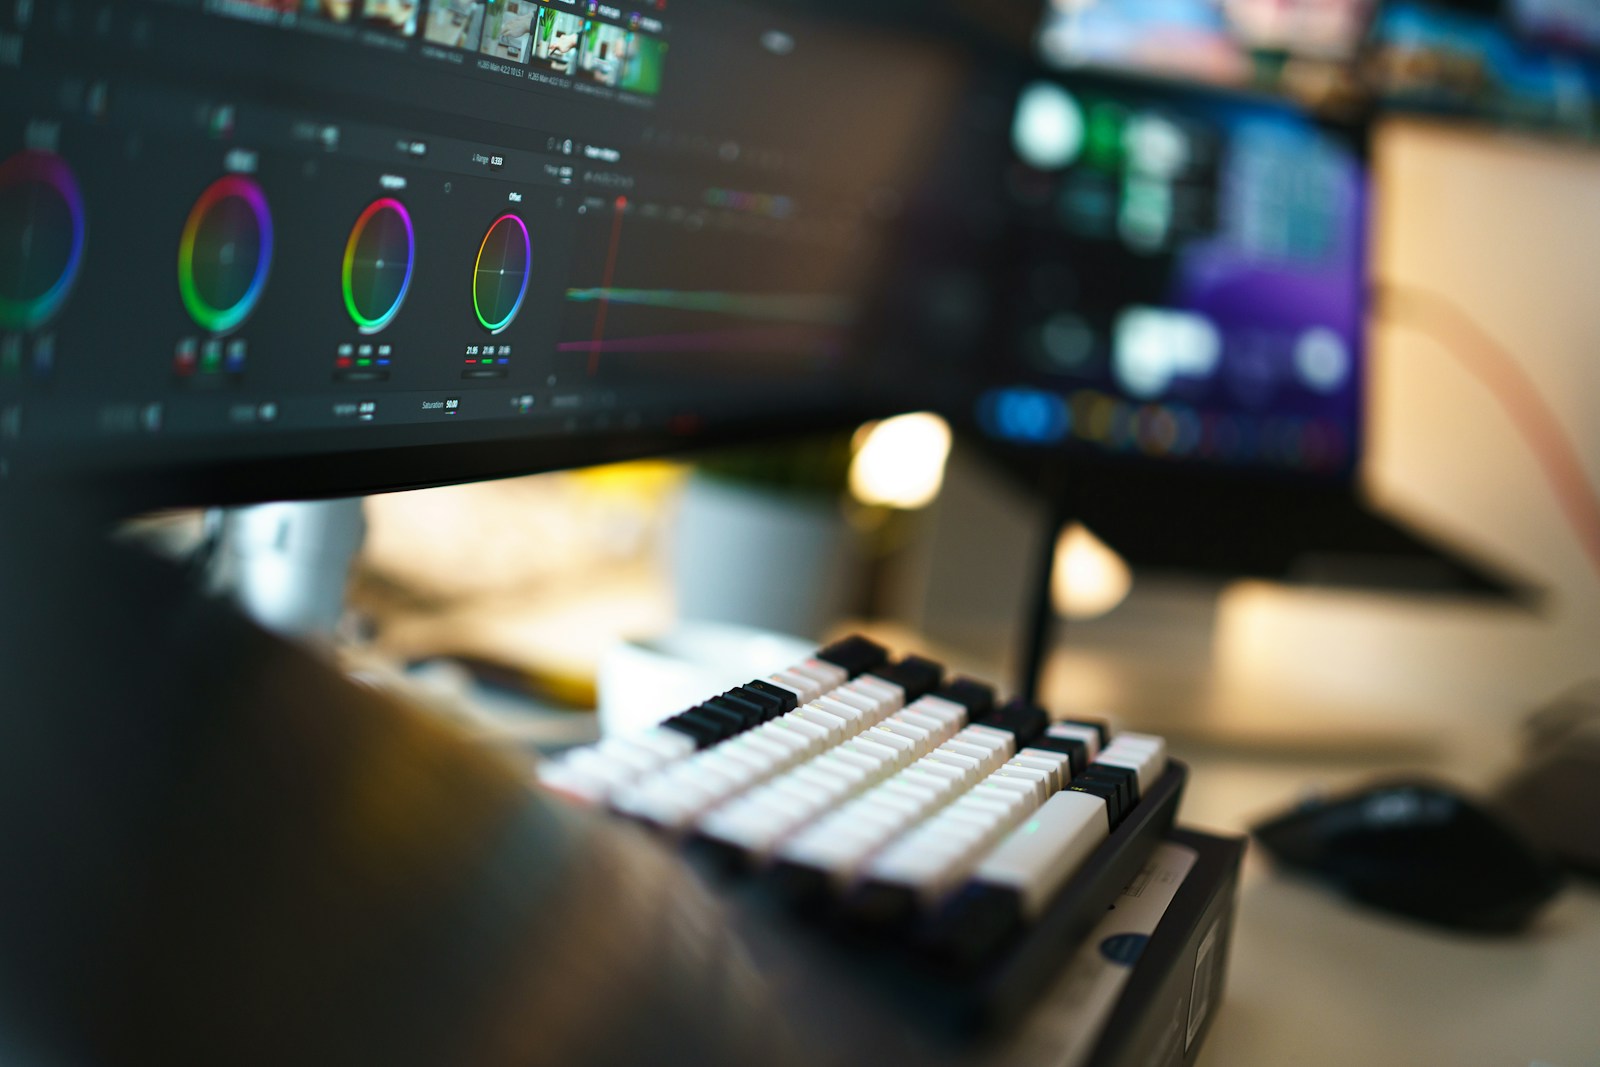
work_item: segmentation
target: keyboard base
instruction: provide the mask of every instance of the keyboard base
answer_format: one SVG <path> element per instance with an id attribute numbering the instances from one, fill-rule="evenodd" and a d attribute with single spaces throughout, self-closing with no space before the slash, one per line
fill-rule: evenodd
<path id="1" fill-rule="evenodd" d="M 1021 927 L 1012 915 L 971 913 L 959 898 L 933 918 L 914 917 L 900 909 L 884 917 L 849 897 L 837 902 L 816 881 L 786 879 L 782 870 L 746 877 L 720 850 L 691 848 L 696 865 L 730 902 L 733 921 L 745 937 L 763 973 L 782 976 L 787 995 L 803 997 L 830 1016 L 861 1016 L 860 1030 L 896 1035 L 883 1051 L 904 1055 L 911 1034 L 929 1055 L 1007 1030 L 1020 1020 L 1172 828 L 1188 770 L 1175 760 L 1035 921 Z"/>

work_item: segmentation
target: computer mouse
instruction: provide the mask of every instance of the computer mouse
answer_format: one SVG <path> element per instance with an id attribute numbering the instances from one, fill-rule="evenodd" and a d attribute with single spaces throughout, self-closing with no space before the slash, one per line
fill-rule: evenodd
<path id="1" fill-rule="evenodd" d="M 1326 881 L 1361 903 L 1438 925 L 1485 932 L 1514 932 L 1523 928 L 1562 885 L 1561 870 L 1496 815 L 1448 787 L 1425 781 L 1399 781 L 1367 787 L 1336 798 L 1313 800 L 1256 827 L 1253 834 L 1281 865 Z"/>

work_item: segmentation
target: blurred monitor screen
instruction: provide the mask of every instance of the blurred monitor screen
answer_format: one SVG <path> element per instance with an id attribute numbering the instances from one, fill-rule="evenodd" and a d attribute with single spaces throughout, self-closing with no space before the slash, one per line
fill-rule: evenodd
<path id="1" fill-rule="evenodd" d="M 1520 33 L 1548 44 L 1578 50 L 1600 51 L 1600 4 L 1592 0 L 1508 0 L 1513 22 Z"/>
<path id="2" fill-rule="evenodd" d="M 1051 0 L 1040 32 L 1039 47 L 1044 61 L 1061 68 L 1088 67 L 1231 85 L 1243 85 L 1259 78 L 1252 53 L 1273 53 L 1327 60 L 1350 60 L 1362 40 L 1374 0 Z"/>
<path id="3" fill-rule="evenodd" d="M 852 328 L 876 282 L 898 205 L 920 177 L 962 73 L 946 52 L 905 35 L 713 0 L 541 4 L 530 0 L 188 0 L 29 0 L 0 5 L 0 477 L 88 473 L 148 482 L 158 501 L 360 492 L 590 462 L 746 429 L 809 428 L 889 405 L 900 372 L 853 349 Z"/>
<path id="4" fill-rule="evenodd" d="M 1600 129 L 1600 60 L 1580 47 L 1600 43 L 1600 5 L 1591 0 L 1509 0 L 1507 9 L 1495 4 L 1448 4 L 1418 0 L 1389 0 L 1374 23 L 1366 67 L 1370 92 L 1387 105 L 1459 117 L 1480 118 L 1591 137 Z"/>
<path id="5" fill-rule="evenodd" d="M 1109 456 L 1273 471 L 1333 479 L 1347 477 L 1357 459 L 1361 414 L 1367 176 L 1355 142 L 1289 107 L 1231 96 L 1135 87 L 1111 80 L 1050 78 L 1030 82 L 1018 94 L 1011 134 L 1015 160 L 1006 178 L 1013 224 L 995 292 L 1004 296 L 992 357 L 984 365 L 985 388 L 977 399 L 977 424 L 994 440 L 1030 448 L 1066 448 Z"/>

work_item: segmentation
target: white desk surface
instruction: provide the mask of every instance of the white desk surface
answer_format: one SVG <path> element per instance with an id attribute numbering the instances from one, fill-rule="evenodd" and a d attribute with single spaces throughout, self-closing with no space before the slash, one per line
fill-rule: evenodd
<path id="1" fill-rule="evenodd" d="M 1533 932 L 1517 938 L 1490 939 L 1439 931 L 1351 904 L 1319 886 L 1278 875 L 1258 849 L 1246 854 L 1226 997 L 1200 1061 L 1202 1065 L 1452 1065 L 1456 1067 L 1543 1064 L 1565 1067 L 1600 1066 L 1600 888 L 1575 882 L 1544 912 Z M 1193 771 L 1179 818 L 1191 826 L 1243 833 L 1255 819 L 1288 803 L 1307 781 L 1365 777 L 1369 770 L 1347 763 L 1337 766 L 1236 759 L 1178 749 Z"/>
<path id="2" fill-rule="evenodd" d="M 1600 885 L 1574 881 L 1548 908 L 1532 931 L 1516 938 L 1483 938 L 1437 930 L 1351 904 L 1323 887 L 1278 873 L 1258 848 L 1246 853 L 1225 1001 L 1200 1058 L 1201 1067 L 1421 1067 L 1428 1064 L 1455 1067 L 1600 1067 Z M 1424 695 L 1374 714 L 1317 704 L 1305 694 L 1235 676 L 1220 686 L 1214 649 L 1192 639 L 1191 626 L 1175 637 L 1158 626 L 1080 627 L 1051 660 L 1045 703 L 1054 710 L 1123 709 L 1122 725 L 1167 734 L 1174 754 L 1192 769 L 1178 820 L 1191 828 L 1236 834 L 1294 804 L 1313 788 L 1337 792 L 1387 774 L 1430 773 L 1471 791 L 1485 790 L 1516 760 L 1515 718 L 1482 712 L 1483 694 L 1468 694 L 1473 675 L 1450 668 L 1473 654 L 1465 641 L 1439 655 L 1417 655 L 1408 681 Z M 926 651 L 977 677 L 1010 680 L 1004 664 L 931 644 Z M 918 635 L 883 627 L 881 637 L 894 648 L 917 647 Z"/>

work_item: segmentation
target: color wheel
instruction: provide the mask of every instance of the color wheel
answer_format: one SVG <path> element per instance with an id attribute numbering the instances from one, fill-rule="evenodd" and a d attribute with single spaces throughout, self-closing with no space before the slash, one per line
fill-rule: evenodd
<path id="1" fill-rule="evenodd" d="M 350 234 L 343 257 L 342 288 L 346 310 L 363 334 L 375 334 L 391 322 L 402 306 L 412 278 L 415 246 L 412 221 L 405 207 L 394 198 L 383 198 L 369 205 L 358 218 Z"/>
<path id="2" fill-rule="evenodd" d="M 214 333 L 226 333 L 246 320 L 260 299 L 271 262 L 273 246 L 272 218 L 264 195 L 255 181 L 241 175 L 228 175 L 209 185 L 190 211 L 180 244 L 178 273 L 180 293 L 185 309 L 201 328 Z"/>
<path id="3" fill-rule="evenodd" d="M 64 304 L 81 267 L 85 235 L 85 218 L 81 193 L 70 168 L 59 157 L 44 151 L 25 150 L 0 162 L 0 328 L 28 330 L 45 324 Z"/>
<path id="4" fill-rule="evenodd" d="M 519 217 L 506 213 L 492 224 L 482 241 L 475 265 L 473 281 L 473 298 L 475 311 L 482 326 L 493 334 L 500 333 L 512 323 L 521 307 L 526 294 L 531 263 L 531 246 L 527 227 Z"/>

